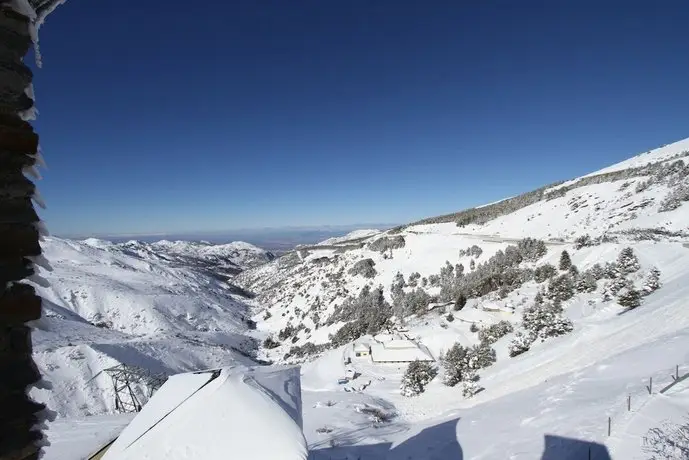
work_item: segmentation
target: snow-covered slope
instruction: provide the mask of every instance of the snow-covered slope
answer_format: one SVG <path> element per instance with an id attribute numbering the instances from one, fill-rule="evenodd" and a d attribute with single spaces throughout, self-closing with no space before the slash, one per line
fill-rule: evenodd
<path id="1" fill-rule="evenodd" d="M 154 243 L 149 243 L 134 240 L 112 246 L 113 248 L 122 250 L 123 252 L 144 257 L 158 258 L 183 267 L 193 267 L 200 270 L 205 270 L 214 276 L 233 276 L 248 268 L 254 267 L 270 261 L 275 258 L 274 254 L 249 243 L 237 241 L 226 244 L 213 244 L 205 242 L 173 241 L 162 240 Z"/>
<path id="2" fill-rule="evenodd" d="M 223 277 L 204 275 L 205 260 L 213 260 L 212 251 L 174 249 L 185 243 L 161 243 L 158 248 L 133 242 L 115 247 L 103 241 L 72 242 L 47 240 L 46 256 L 56 267 L 42 293 L 46 298 L 46 314 L 36 335 L 37 360 L 56 389 L 35 391 L 65 415 L 112 411 L 111 384 L 98 370 L 117 362 L 134 363 L 151 370 L 175 371 L 222 366 L 224 362 L 245 359 L 236 349 L 262 341 L 258 357 L 277 362 L 301 362 L 304 431 L 312 459 L 359 458 L 369 460 L 462 458 L 466 460 L 515 459 L 575 460 L 591 458 L 642 459 L 642 435 L 667 417 L 676 420 L 689 410 L 689 384 L 681 383 L 660 394 L 679 364 L 679 375 L 689 373 L 689 316 L 685 313 L 689 287 L 689 139 L 657 149 L 595 173 L 470 210 L 433 218 L 384 232 L 358 234 L 303 247 L 270 262 L 245 270 L 230 281 L 258 295 L 254 298 L 239 297 Z M 495 363 L 485 362 L 486 355 L 462 361 L 464 377 L 477 372 L 479 382 L 444 385 L 445 369 L 416 397 L 401 396 L 400 387 L 407 364 L 383 364 L 353 355 L 352 339 L 370 343 L 384 338 L 366 332 L 393 332 L 421 345 L 436 359 L 456 344 L 470 348 L 489 335 L 487 327 L 500 322 L 505 335 L 482 342 L 495 352 Z M 515 355 L 512 342 L 537 330 L 540 336 Z M 242 319 L 250 313 L 258 328 L 248 333 Z M 453 308 L 459 292 L 470 297 L 462 309 Z M 576 269 L 559 268 L 565 250 Z M 538 310 L 539 294 L 553 310 Z M 193 270 L 183 267 L 190 259 L 176 258 L 193 253 Z M 641 304 L 634 309 L 621 306 L 636 300 Z M 551 314 L 535 321 L 533 311 Z M 404 312 L 404 325 L 391 313 Z M 358 376 L 341 385 L 339 378 Z M 653 377 L 652 395 L 645 387 Z"/>
<path id="3" fill-rule="evenodd" d="M 122 246 L 96 240 L 80 242 L 47 237 L 43 243 L 44 256 L 53 268 L 40 274 L 49 282 L 36 288 L 44 300 L 44 317 L 36 323 L 34 338 L 35 358 L 47 380 L 53 385 L 52 390 L 35 390 L 37 398 L 48 401 L 50 407 L 61 415 L 80 415 L 114 411 L 113 383 L 101 370 L 121 363 L 144 368 L 152 372 L 170 373 L 215 367 L 237 361 L 252 362 L 245 355 L 253 351 L 254 343 L 247 335 L 247 308 L 242 297 L 235 294 L 231 285 L 193 269 L 179 267 L 160 257 L 153 257 L 145 253 L 134 253 Z"/>
<path id="4" fill-rule="evenodd" d="M 259 294 L 253 302 L 259 338 L 269 338 L 261 355 L 275 361 L 308 361 L 303 377 L 305 400 L 316 398 L 312 411 L 305 406 L 306 435 L 318 458 L 343 457 L 345 453 L 370 458 L 445 458 L 437 452 L 457 456 L 458 444 L 466 459 L 541 458 L 574 459 L 580 458 L 581 443 L 545 440 L 546 433 L 604 444 L 625 458 L 641 458 L 640 438 L 617 445 L 614 436 L 606 440 L 607 415 L 614 417 L 621 436 L 630 419 L 624 403 L 629 392 L 643 404 L 644 383 L 651 375 L 667 384 L 669 371 L 678 363 L 689 373 L 689 323 L 684 312 L 689 273 L 689 139 L 663 147 L 586 176 L 492 204 L 356 239 L 328 241 L 326 245 L 306 247 L 239 275 L 237 283 Z M 631 247 L 640 265 L 626 277 L 600 279 L 590 291 L 582 291 L 563 302 L 564 316 L 573 321 L 572 333 L 533 344 L 525 354 L 510 358 L 508 350 L 514 331 L 493 344 L 498 362 L 479 372 L 484 390 L 471 399 L 463 398 L 461 386 L 447 387 L 436 378 L 419 398 L 400 397 L 399 386 L 405 366 L 382 366 L 360 361 L 354 363 L 365 391 L 345 394 L 336 380 L 344 375 L 348 346 L 333 348 L 332 336 L 357 317 L 343 313 L 365 286 L 381 286 L 386 301 L 394 303 L 391 287 L 398 272 L 404 277 L 406 295 L 420 287 L 430 298 L 421 301 L 447 300 L 441 268 L 462 266 L 466 276 L 489 278 L 472 273 L 494 256 L 501 258 L 526 237 L 544 240 L 546 253 L 516 266 L 528 279 L 517 285 L 471 297 L 461 312 L 445 306 L 426 314 L 408 316 L 404 334 L 424 344 L 437 357 L 456 342 L 468 347 L 480 341 L 471 326 L 481 328 L 505 319 L 516 330 L 523 330 L 522 315 L 540 289 L 548 292 L 548 283 L 528 278 L 529 271 L 549 263 L 558 268 L 561 252 L 566 249 L 577 269 L 573 280 L 607 263 L 612 267 L 624 248 Z M 643 299 L 640 307 L 625 313 L 617 295 L 609 295 L 619 281 L 640 290 L 653 267 L 660 270 L 661 288 Z M 362 429 L 356 416 L 327 409 L 330 405 L 353 410 L 369 406 L 398 414 L 394 420 L 384 425 L 390 430 Z M 479 246 L 480 254 L 469 249 Z"/>
<path id="5" fill-rule="evenodd" d="M 333 245 L 341 243 L 350 242 L 353 240 L 372 236 L 380 233 L 380 230 L 374 229 L 358 229 L 360 230 L 355 230 L 341 237 L 333 237 L 322 241 L 317 245 Z"/>

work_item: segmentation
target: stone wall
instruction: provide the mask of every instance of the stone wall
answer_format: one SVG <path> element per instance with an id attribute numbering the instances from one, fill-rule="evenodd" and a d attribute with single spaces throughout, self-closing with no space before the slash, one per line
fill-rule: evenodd
<path id="1" fill-rule="evenodd" d="M 0 460 L 37 459 L 43 436 L 40 429 L 44 406 L 31 400 L 27 392 L 41 377 L 32 357 L 31 332 L 27 322 L 37 319 L 41 316 L 41 301 L 32 287 L 20 281 L 34 275 L 35 266 L 30 258 L 41 255 L 38 226 L 39 220 L 31 201 L 36 187 L 22 172 L 37 162 L 38 137 L 30 124 L 22 119 L 21 114 L 33 107 L 33 100 L 25 93 L 32 80 L 32 71 L 22 62 L 32 44 L 29 19 L 12 10 L 6 1 L 0 5 Z"/>

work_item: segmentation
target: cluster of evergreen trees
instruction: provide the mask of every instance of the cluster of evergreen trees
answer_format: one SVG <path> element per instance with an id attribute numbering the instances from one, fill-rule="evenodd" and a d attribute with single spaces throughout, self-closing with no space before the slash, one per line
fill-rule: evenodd
<path id="1" fill-rule="evenodd" d="M 459 250 L 459 257 L 471 256 L 476 258 L 480 257 L 483 252 L 482 248 L 481 248 L 477 245 L 473 245 L 467 249 L 463 249 Z"/>
<path id="2" fill-rule="evenodd" d="M 342 320 L 347 323 L 334 334 L 329 336 L 331 342 L 335 345 L 344 344 L 366 334 L 376 334 L 390 325 L 390 321 L 393 311 L 391 306 L 384 298 L 382 285 L 373 289 L 367 285 L 361 291 L 357 297 L 349 297 L 339 306 L 335 310 L 327 321 L 328 326 Z"/>
<path id="3" fill-rule="evenodd" d="M 465 299 L 480 297 L 500 289 L 502 296 L 517 288 L 534 277 L 534 271 L 529 268 L 520 268 L 519 265 L 524 261 L 536 261 L 548 252 L 544 241 L 530 238 L 525 238 L 516 245 L 510 245 L 504 251 L 500 250 L 486 261 L 477 265 L 470 271 L 465 273 L 464 268 L 461 264 L 452 265 L 447 261 L 437 278 L 440 288 L 439 301 L 456 301 L 461 298 Z"/>
<path id="4" fill-rule="evenodd" d="M 379 238 L 375 240 L 368 244 L 368 248 L 373 251 L 377 251 L 381 253 L 404 247 L 406 243 L 405 238 L 399 234 L 394 236 L 387 236 Z"/>
<path id="5" fill-rule="evenodd" d="M 481 342 L 484 342 L 490 345 L 495 343 L 501 338 L 513 331 L 513 325 L 508 321 L 503 320 L 491 325 L 478 330 L 478 337 Z"/>
<path id="6" fill-rule="evenodd" d="M 401 395 L 409 397 L 418 395 L 424 392 L 427 385 L 437 374 L 437 369 L 431 364 L 427 362 L 422 362 L 417 360 L 409 364 L 402 379 L 401 386 Z"/>
<path id="7" fill-rule="evenodd" d="M 359 261 L 354 264 L 348 271 L 349 274 L 354 276 L 359 275 L 363 276 L 365 278 L 372 278 L 376 276 L 377 272 L 374 267 L 375 267 L 375 263 L 372 259 L 368 258 Z"/>
<path id="8" fill-rule="evenodd" d="M 686 182 L 689 175 L 689 166 L 678 158 L 689 157 L 689 152 L 681 152 L 669 160 L 676 159 L 671 164 L 667 159 L 642 166 L 584 177 L 566 186 L 561 186 L 563 181 L 547 185 L 527 193 L 479 208 L 471 208 L 455 213 L 424 219 L 405 226 L 396 227 L 390 233 L 398 233 L 408 226 L 424 224 L 451 222 L 456 222 L 460 227 L 472 224 L 483 224 L 504 215 L 510 214 L 525 207 L 544 200 L 550 200 L 565 196 L 569 191 L 584 186 L 630 179 L 635 177 L 652 176 L 645 184 L 637 186 L 638 191 L 642 191 L 656 183 L 663 183 L 674 187 Z"/>
<path id="9" fill-rule="evenodd" d="M 443 382 L 449 386 L 455 386 L 460 383 L 464 384 L 463 392 L 466 397 L 470 397 L 481 389 L 477 382 L 479 378 L 477 370 L 488 367 L 496 362 L 496 354 L 488 342 L 484 341 L 471 347 L 464 347 L 457 342 L 440 357 L 440 362 L 443 369 Z"/>

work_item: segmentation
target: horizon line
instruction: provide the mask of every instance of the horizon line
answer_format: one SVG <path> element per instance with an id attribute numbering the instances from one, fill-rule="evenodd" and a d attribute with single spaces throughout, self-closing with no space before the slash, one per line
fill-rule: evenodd
<path id="1" fill-rule="evenodd" d="M 345 229 L 353 227 L 369 227 L 375 229 L 383 230 L 400 225 L 399 223 L 354 223 L 352 224 L 339 224 L 292 226 L 286 226 L 276 227 L 274 226 L 246 228 L 241 228 L 221 230 L 185 231 L 173 232 L 147 232 L 125 233 L 88 233 L 78 234 L 70 233 L 50 234 L 50 236 L 61 238 L 114 238 L 137 237 L 190 236 L 217 235 L 228 235 L 249 232 L 290 231 L 330 230 L 334 230 Z"/>

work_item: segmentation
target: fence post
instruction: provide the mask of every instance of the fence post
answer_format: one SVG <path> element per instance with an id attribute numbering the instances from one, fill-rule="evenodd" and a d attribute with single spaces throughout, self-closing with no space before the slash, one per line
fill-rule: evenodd
<path id="1" fill-rule="evenodd" d="M 627 403 L 628 411 L 632 410 L 631 409 L 631 394 L 628 395 Z"/>
<path id="2" fill-rule="evenodd" d="M 608 417 L 608 436 L 612 435 L 611 434 L 611 417 Z"/>
<path id="3" fill-rule="evenodd" d="M 650 377 L 649 380 L 649 386 L 648 384 L 647 389 L 649 393 L 649 395 L 652 394 L 652 377 Z"/>

